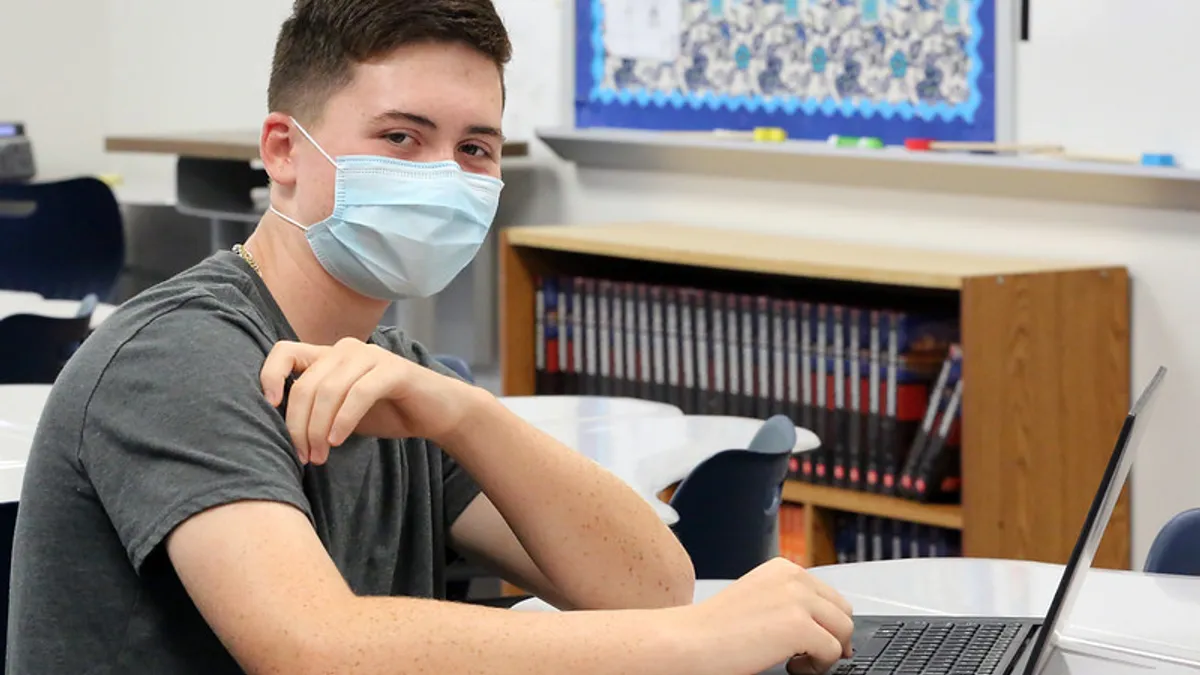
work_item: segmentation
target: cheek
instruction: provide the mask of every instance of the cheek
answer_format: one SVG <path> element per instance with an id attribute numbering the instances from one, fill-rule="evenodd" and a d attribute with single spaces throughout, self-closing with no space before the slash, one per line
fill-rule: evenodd
<path id="1" fill-rule="evenodd" d="M 321 170 L 301 173 L 297 175 L 296 202 L 298 211 L 302 222 L 306 224 L 312 224 L 325 219 L 332 213 L 334 202 L 335 172 L 330 166 L 328 171 Z"/>

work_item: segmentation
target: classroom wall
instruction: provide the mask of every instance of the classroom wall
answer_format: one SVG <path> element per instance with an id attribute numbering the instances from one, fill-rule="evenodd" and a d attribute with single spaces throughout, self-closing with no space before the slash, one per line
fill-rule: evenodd
<path id="1" fill-rule="evenodd" d="M 6 0 L 0 13 L 0 121 L 24 121 L 35 142 L 36 160 L 40 175 L 50 178 L 100 171 L 104 165 L 102 139 L 106 121 L 104 110 L 106 67 L 105 31 L 97 28 L 104 25 L 104 3 L 85 0 Z"/>
<path id="2" fill-rule="evenodd" d="M 1193 448 L 1194 414 L 1200 404 L 1200 308 L 1191 295 L 1200 285 L 1200 213 L 1070 205 L 798 184 L 580 168 L 547 159 L 557 170 L 537 183 L 542 194 L 559 194 L 560 222 L 581 223 L 621 220 L 660 220 L 903 245 L 1125 264 L 1132 274 L 1132 394 L 1136 394 L 1162 363 L 1172 371 L 1132 474 L 1134 566 L 1140 566 L 1159 527 L 1176 512 L 1200 505 L 1195 476 L 1200 476 L 1200 453 Z M 1061 143 L 1081 153 L 1139 154 L 1145 151 L 1172 152 L 1192 166 L 1200 166 L 1200 131 L 1190 113 L 1198 93 L 1186 83 L 1200 81 L 1200 64 L 1189 49 L 1192 27 L 1200 21 L 1200 6 L 1190 0 L 1145 0 L 1135 3 L 1058 0 L 1033 4 L 1030 41 L 1017 47 L 1016 133 L 1020 141 Z M 553 222 L 546 203 L 531 201 L 517 218 L 533 222 Z M 570 64 L 570 43 L 564 39 L 564 64 Z M 568 102 L 573 91 L 568 79 L 561 99 Z M 562 124 L 572 124 L 568 109 L 560 111 Z M 560 25 L 566 33 L 571 23 L 568 15 Z"/>
<path id="3" fill-rule="evenodd" d="M 1200 402 L 1200 310 L 1188 294 L 1200 285 L 1200 214 L 1065 205 L 613 171 L 575 170 L 535 145 L 535 157 L 506 168 L 504 221 L 529 223 L 659 219 L 955 249 L 1055 256 L 1127 264 L 1133 273 L 1133 377 L 1136 390 L 1161 361 L 1172 369 L 1165 395 L 1133 474 L 1135 559 L 1139 564 L 1159 526 L 1174 512 L 1200 503 L 1192 477 L 1200 474 L 1200 454 L 1192 450 L 1190 418 Z M 131 193 L 167 200 L 173 181 L 171 162 L 102 155 L 98 151 L 104 133 L 246 127 L 259 123 L 272 42 L 289 0 L 211 0 L 205 3 L 164 3 L 159 0 L 18 0 L 16 41 L 0 42 L 2 62 L 24 64 L 23 72 L 0 71 L 0 116 L 38 117 L 38 156 L 45 168 L 63 171 L 119 170 L 126 174 Z M 1137 2 L 1059 0 L 1034 4 L 1032 41 L 1018 48 L 1017 132 L 1021 140 L 1061 142 L 1081 152 L 1171 151 L 1200 165 L 1200 130 L 1190 118 L 1200 63 L 1186 51 L 1200 17 L 1200 6 L 1190 0 L 1141 0 Z M 504 123 L 511 136 L 527 138 L 536 127 L 570 124 L 570 15 L 562 0 L 497 0 L 517 47 L 509 75 L 510 102 Z M 90 57 L 68 68 L 44 36 L 55 34 Z M 67 13 L 78 20 L 67 23 L 56 20 Z"/>

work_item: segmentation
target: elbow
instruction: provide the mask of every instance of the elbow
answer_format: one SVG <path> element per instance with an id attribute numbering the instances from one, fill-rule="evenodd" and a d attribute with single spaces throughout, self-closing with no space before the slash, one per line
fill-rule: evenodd
<path id="1" fill-rule="evenodd" d="M 683 548 L 676 544 L 662 559 L 661 564 L 652 576 L 658 591 L 655 595 L 657 607 L 675 607 L 694 603 L 695 583 L 695 570 L 691 559 Z"/>
<path id="2" fill-rule="evenodd" d="M 278 625 L 270 634 L 252 644 L 244 641 L 240 644 L 234 643 L 234 656 L 247 675 L 328 675 L 345 672 L 352 659 L 346 659 L 348 649 L 354 644 L 349 628 L 350 622 L 332 619 L 334 612 L 316 611 L 307 616 L 298 616 Z"/>
<path id="3" fill-rule="evenodd" d="M 690 557 L 684 551 L 680 559 L 672 566 L 667 576 L 668 606 L 679 606 L 692 604 L 694 600 L 696 579 L 694 566 Z"/>

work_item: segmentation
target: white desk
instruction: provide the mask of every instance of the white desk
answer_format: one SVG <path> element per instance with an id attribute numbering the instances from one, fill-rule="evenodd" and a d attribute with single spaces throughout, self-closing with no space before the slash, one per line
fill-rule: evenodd
<path id="1" fill-rule="evenodd" d="M 669 404 L 642 399 L 623 397 L 587 396 L 516 396 L 498 397 L 500 401 L 516 414 L 533 424 L 549 422 L 562 422 L 566 423 L 599 419 L 621 419 L 635 417 L 659 417 L 682 416 L 682 410 Z"/>
<path id="2" fill-rule="evenodd" d="M 14 502 L 19 500 L 25 465 L 41 413 L 51 389 L 50 385 L 0 385 L 0 503 Z"/>
<path id="3" fill-rule="evenodd" d="M 1094 569 L 1087 571 L 1083 589 L 1069 618 L 1061 648 L 1048 665 L 1045 675 L 1111 675 L 1121 673 L 1200 673 L 1200 579 Z M 892 561 L 815 567 L 810 572 L 838 590 L 854 607 L 856 615 L 932 615 L 1039 617 L 1046 614 L 1062 572 L 1062 566 L 1018 561 L 949 558 Z M 699 581 L 694 599 L 701 602 L 727 586 L 729 581 Z M 513 608 L 522 611 L 554 611 L 545 602 L 535 599 L 519 603 Z"/>
<path id="4" fill-rule="evenodd" d="M 32 293 L 0 290 L 0 319 L 15 314 L 33 314 L 61 318 L 70 318 L 75 316 L 80 305 L 79 300 L 46 299 L 39 295 Z M 90 325 L 94 328 L 110 316 L 116 307 L 110 304 L 98 303 L 92 315 Z"/>
<path id="5" fill-rule="evenodd" d="M 695 416 L 673 415 L 664 417 L 597 418 L 579 421 L 571 420 L 531 421 L 534 425 L 569 447 L 583 453 L 628 483 L 653 506 L 667 524 L 678 522 L 679 514 L 656 497 L 662 490 L 683 479 L 697 466 L 714 455 L 725 450 L 746 448 L 763 423 L 757 419 L 722 416 Z M 808 429 L 796 428 L 797 440 L 792 452 L 806 452 L 819 446 L 819 439 Z"/>

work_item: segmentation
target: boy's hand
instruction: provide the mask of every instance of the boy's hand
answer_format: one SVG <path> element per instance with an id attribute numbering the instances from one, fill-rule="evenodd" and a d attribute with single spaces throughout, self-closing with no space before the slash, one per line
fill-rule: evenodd
<path id="1" fill-rule="evenodd" d="M 286 419 L 288 428 L 303 463 L 323 464 L 328 458 L 330 448 L 341 445 L 352 433 L 383 438 L 426 437 L 436 442 L 461 424 L 474 400 L 474 388 L 458 380 L 447 377 L 377 346 L 347 337 L 331 347 L 284 341 L 277 343 L 268 355 L 260 374 L 264 394 L 272 405 L 278 407 L 283 399 L 285 382 L 290 375 L 298 374 L 287 398 Z"/>

